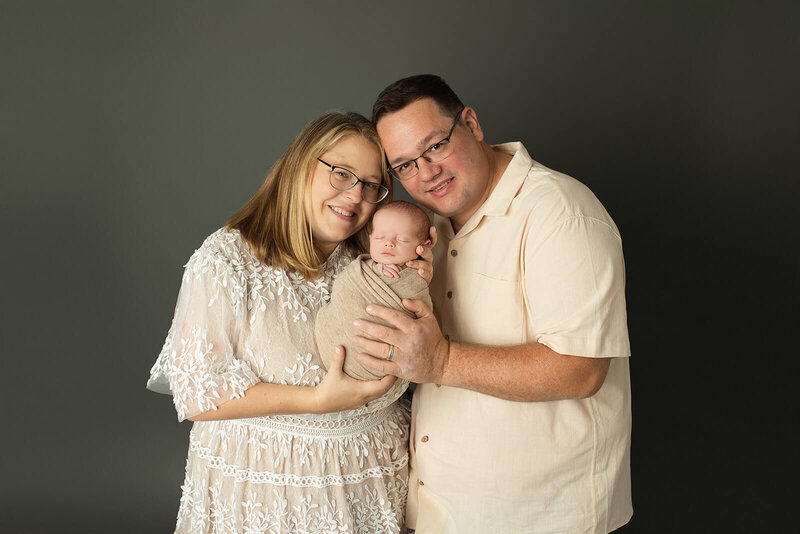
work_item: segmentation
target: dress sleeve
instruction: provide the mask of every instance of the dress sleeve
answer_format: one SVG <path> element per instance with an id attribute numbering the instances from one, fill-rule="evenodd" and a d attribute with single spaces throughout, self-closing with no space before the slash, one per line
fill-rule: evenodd
<path id="1" fill-rule="evenodd" d="M 201 249 L 187 262 L 172 324 L 159 357 L 152 370 L 148 387 L 156 391 L 165 389 L 167 383 L 172 394 L 179 421 L 208 411 L 233 398 L 240 398 L 247 389 L 260 381 L 247 362 L 236 358 L 237 340 L 244 312 L 244 289 L 226 259 Z"/>
<path id="2" fill-rule="evenodd" d="M 526 309 L 536 340 L 561 354 L 590 357 L 625 357 L 630 355 L 625 298 L 625 274 L 621 240 L 615 228 L 606 222 L 590 217 L 575 216 L 563 221 L 541 239 L 528 236 L 524 253 L 524 276 Z"/>

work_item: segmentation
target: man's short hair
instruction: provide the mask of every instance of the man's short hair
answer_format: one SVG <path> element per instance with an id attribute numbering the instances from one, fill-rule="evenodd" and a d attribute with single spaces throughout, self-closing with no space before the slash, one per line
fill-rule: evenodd
<path id="1" fill-rule="evenodd" d="M 424 98 L 431 98 L 435 101 L 444 116 L 455 116 L 464 106 L 459 98 L 445 81 L 440 76 L 429 74 L 422 74 L 401 79 L 386 87 L 379 95 L 374 104 L 372 112 L 372 122 L 377 125 L 378 121 L 386 114 L 398 111 L 410 104 Z"/>

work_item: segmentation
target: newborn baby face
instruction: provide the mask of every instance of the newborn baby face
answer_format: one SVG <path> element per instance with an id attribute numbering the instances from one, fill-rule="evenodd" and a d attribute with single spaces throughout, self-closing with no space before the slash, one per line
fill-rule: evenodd
<path id="1" fill-rule="evenodd" d="M 379 210 L 375 215 L 372 222 L 372 231 L 370 235 L 370 255 L 373 260 L 382 264 L 397 264 L 402 265 L 411 260 L 416 259 L 418 255 L 416 249 L 421 243 L 418 235 L 419 229 L 415 227 L 415 222 L 410 215 L 402 211 L 389 209 L 390 210 Z"/>

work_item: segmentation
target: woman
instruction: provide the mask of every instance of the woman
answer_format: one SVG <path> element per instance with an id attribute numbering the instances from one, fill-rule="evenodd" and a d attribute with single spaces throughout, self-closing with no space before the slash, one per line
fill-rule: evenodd
<path id="1" fill-rule="evenodd" d="M 353 113 L 329 113 L 308 124 L 282 155 L 255 196 L 219 230 L 207 238 L 187 263 L 173 322 L 148 384 L 151 389 L 172 393 L 179 420 L 191 419 L 193 424 L 176 532 L 401 532 L 407 491 L 408 434 L 408 406 L 398 399 L 409 384 L 391 377 L 368 382 L 354 380 L 342 373 L 343 353 L 339 347 L 327 375 L 316 352 L 313 323 L 318 309 L 327 302 L 333 279 L 367 244 L 367 223 L 378 204 L 389 201 L 391 184 L 385 170 L 384 155 L 373 126 L 364 117 Z"/>

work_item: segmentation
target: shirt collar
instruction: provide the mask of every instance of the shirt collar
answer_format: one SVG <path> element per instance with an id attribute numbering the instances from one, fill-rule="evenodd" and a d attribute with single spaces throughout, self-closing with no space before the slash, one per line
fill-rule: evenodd
<path id="1" fill-rule="evenodd" d="M 492 146 L 497 150 L 512 155 L 512 158 L 489 197 L 467 221 L 458 233 L 458 237 L 464 236 L 475 228 L 484 216 L 504 216 L 512 202 L 534 162 L 521 142 L 511 142 Z"/>

